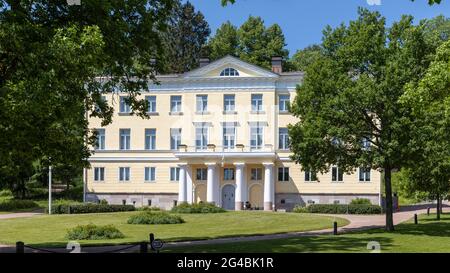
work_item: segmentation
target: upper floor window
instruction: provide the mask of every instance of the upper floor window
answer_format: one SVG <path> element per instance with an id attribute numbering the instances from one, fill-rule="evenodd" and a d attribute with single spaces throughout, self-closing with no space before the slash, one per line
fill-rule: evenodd
<path id="1" fill-rule="evenodd" d="M 252 168 L 251 171 L 251 176 L 250 180 L 255 181 L 263 180 L 262 179 L 262 168 Z"/>
<path id="2" fill-rule="evenodd" d="M 251 149 L 260 149 L 262 148 L 263 140 L 263 127 L 261 126 L 252 126 L 250 129 L 250 145 Z"/>
<path id="3" fill-rule="evenodd" d="M 196 137 L 195 140 L 196 149 L 199 150 L 204 150 L 207 148 L 208 142 L 208 127 L 204 126 L 199 126 L 195 128 Z"/>
<path id="4" fill-rule="evenodd" d="M 171 112 L 173 113 L 177 113 L 181 112 L 182 101 L 182 97 L 180 96 L 171 96 Z"/>
<path id="5" fill-rule="evenodd" d="M 130 179 L 130 167 L 119 167 L 119 181 L 129 181 Z"/>
<path id="6" fill-rule="evenodd" d="M 103 167 L 95 167 L 94 170 L 94 181 L 104 181 L 105 168 Z"/>
<path id="7" fill-rule="evenodd" d="M 363 138 L 362 141 L 362 146 L 363 150 L 370 150 L 371 143 L 369 139 L 367 138 Z"/>
<path id="8" fill-rule="evenodd" d="M 286 128 L 279 128 L 279 149 L 284 150 L 288 150 L 289 148 L 289 140 L 288 129 Z"/>
<path id="9" fill-rule="evenodd" d="M 230 112 L 235 111 L 235 95 L 224 95 L 224 111 L 226 112 Z"/>
<path id="10" fill-rule="evenodd" d="M 342 182 L 343 180 L 343 174 L 342 169 L 336 166 L 332 167 L 332 182 Z"/>
<path id="11" fill-rule="evenodd" d="M 130 113 L 131 111 L 131 109 L 129 103 L 127 102 L 128 98 L 124 96 L 121 96 L 120 99 L 120 113 Z"/>
<path id="12" fill-rule="evenodd" d="M 359 170 L 359 181 L 362 182 L 370 182 L 371 178 L 370 179 L 371 169 L 367 167 L 360 167 Z"/>
<path id="13" fill-rule="evenodd" d="M 171 150 L 177 150 L 179 146 L 180 144 L 181 146 L 181 128 L 172 128 L 170 129 L 170 133 L 171 143 L 170 141 Z"/>
<path id="14" fill-rule="evenodd" d="M 262 111 L 263 97 L 263 95 L 261 94 L 252 94 L 251 99 L 252 111 Z"/>
<path id="15" fill-rule="evenodd" d="M 120 129 L 120 133 L 119 131 L 120 137 L 120 150 L 129 150 L 130 148 L 130 138 L 131 130 L 129 129 Z"/>
<path id="16" fill-rule="evenodd" d="M 147 112 L 150 113 L 156 113 L 157 109 L 156 111 L 156 96 L 146 96 L 146 99 L 148 103 L 148 108 Z"/>
<path id="17" fill-rule="evenodd" d="M 279 111 L 282 112 L 288 112 L 289 110 L 290 95 L 288 94 L 284 95 L 279 95 Z"/>
<path id="18" fill-rule="evenodd" d="M 156 148 L 156 129 L 145 129 L 145 149 L 148 150 L 155 150 Z"/>
<path id="19" fill-rule="evenodd" d="M 208 96 L 206 95 L 197 95 L 196 98 L 196 111 L 200 113 L 207 112 L 208 100 Z"/>
<path id="20" fill-rule="evenodd" d="M 235 179 L 234 176 L 234 169 L 232 168 L 224 168 L 224 180 L 226 181 L 230 181 Z"/>
<path id="21" fill-rule="evenodd" d="M 105 148 L 105 129 L 96 129 L 96 138 L 95 149 L 98 150 L 104 150 Z"/>
<path id="22" fill-rule="evenodd" d="M 316 172 L 310 171 L 306 170 L 308 171 L 305 171 L 305 182 L 310 182 L 317 181 L 317 176 Z"/>
<path id="23" fill-rule="evenodd" d="M 229 125 L 223 127 L 223 147 L 225 150 L 229 150 L 234 149 L 235 145 L 236 135 L 236 128 L 233 126 L 229 126 Z"/>
<path id="24" fill-rule="evenodd" d="M 220 76 L 224 76 L 228 77 L 239 76 L 239 72 L 236 69 L 232 68 L 227 68 L 223 70 L 220 74 Z"/>

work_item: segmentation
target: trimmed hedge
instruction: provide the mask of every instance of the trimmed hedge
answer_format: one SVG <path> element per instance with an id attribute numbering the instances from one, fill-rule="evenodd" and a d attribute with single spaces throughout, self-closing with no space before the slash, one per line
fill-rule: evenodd
<path id="1" fill-rule="evenodd" d="M 356 199 L 352 199 L 350 203 L 352 205 L 357 205 L 355 204 L 362 205 L 370 205 L 372 204 L 370 200 L 365 198 L 354 198 Z"/>
<path id="2" fill-rule="evenodd" d="M 132 205 L 113 205 L 101 204 L 88 203 L 84 204 L 58 204 L 52 206 L 52 213 L 57 214 L 77 214 L 98 213 L 121 212 L 130 211 L 134 211 L 137 209 Z"/>
<path id="3" fill-rule="evenodd" d="M 175 213 L 219 213 L 226 212 L 226 210 L 215 205 L 210 203 L 203 203 L 193 204 L 183 203 L 179 205 L 174 207 L 173 207 L 171 211 Z"/>
<path id="4" fill-rule="evenodd" d="M 138 214 L 132 216 L 128 219 L 127 223 L 130 224 L 175 224 L 184 223 L 184 219 L 183 219 L 179 216 L 175 215 L 171 215 L 165 212 L 157 212 L 145 211 Z"/>
<path id="5" fill-rule="evenodd" d="M 376 205 L 354 204 L 344 205 L 346 204 L 313 204 L 306 207 L 306 212 L 304 209 L 298 210 L 294 209 L 294 212 L 323 213 L 321 214 L 380 214 L 383 212 L 381 206 Z"/>
<path id="6" fill-rule="evenodd" d="M 68 240 L 95 240 L 110 239 L 125 238 L 124 234 L 121 232 L 113 225 L 97 226 L 93 224 L 86 225 L 79 225 L 72 229 L 68 230 L 67 235 Z"/>
<path id="7" fill-rule="evenodd" d="M 29 200 L 16 200 L 12 199 L 14 200 L 8 200 L 0 203 L 0 211 L 12 211 L 22 209 L 38 208 L 39 206 L 36 202 Z"/>
<path id="8" fill-rule="evenodd" d="M 143 211 L 162 211 L 162 209 L 158 207 L 154 206 L 142 206 L 144 207 L 140 207 L 136 210 Z"/>

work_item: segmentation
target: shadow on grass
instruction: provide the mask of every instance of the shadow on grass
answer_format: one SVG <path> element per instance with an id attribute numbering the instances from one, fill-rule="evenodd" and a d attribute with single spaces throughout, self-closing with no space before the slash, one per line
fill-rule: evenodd
<path id="1" fill-rule="evenodd" d="M 191 246 L 173 247 L 167 248 L 162 252 L 173 253 L 278 253 L 299 253 L 301 252 L 306 253 L 310 252 L 314 253 L 323 252 L 357 252 L 366 253 L 371 251 L 367 249 L 367 244 L 371 241 L 379 242 L 384 247 L 388 247 L 392 246 L 392 239 L 378 236 L 369 236 L 363 239 L 343 235 L 337 236 L 332 236 L 326 235 L 324 236 L 312 236 L 273 240 L 256 241 L 236 243 L 227 243 L 212 245 L 203 245 Z"/>

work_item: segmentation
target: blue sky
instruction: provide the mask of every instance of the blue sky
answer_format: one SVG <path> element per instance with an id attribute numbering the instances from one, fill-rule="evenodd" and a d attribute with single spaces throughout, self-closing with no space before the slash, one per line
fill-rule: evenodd
<path id="1" fill-rule="evenodd" d="M 204 14 L 211 28 L 213 34 L 220 25 L 227 20 L 238 26 L 248 19 L 248 15 L 261 16 L 267 25 L 278 23 L 282 28 L 286 38 L 287 46 L 291 55 L 297 50 L 312 44 L 321 42 L 322 35 L 322 31 L 326 25 L 336 26 L 343 22 L 347 22 L 352 19 L 356 18 L 357 7 L 360 6 L 379 11 L 387 18 L 388 24 L 398 20 L 402 14 L 409 14 L 414 16 L 417 21 L 421 19 L 433 17 L 442 14 L 450 18 L 450 0 L 443 0 L 444 4 L 429 7 L 426 0 L 415 0 L 415 3 L 408 0 L 236 0 L 236 4 L 225 7 L 220 6 L 220 0 L 190 0 L 191 3 Z M 381 2 L 381 5 L 369 5 L 368 2 Z"/>

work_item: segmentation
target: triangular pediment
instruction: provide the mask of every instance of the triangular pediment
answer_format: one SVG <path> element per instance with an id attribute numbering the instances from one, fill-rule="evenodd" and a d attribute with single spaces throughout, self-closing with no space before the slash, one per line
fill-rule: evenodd
<path id="1" fill-rule="evenodd" d="M 183 78 L 222 78 L 220 75 L 223 70 L 230 68 L 237 70 L 240 75 L 235 77 L 279 77 L 279 75 L 270 71 L 266 69 L 249 63 L 241 60 L 238 58 L 229 55 L 210 63 L 200 68 L 195 69 L 189 72 L 183 74 Z M 228 78 L 234 78 L 233 76 Z"/>

